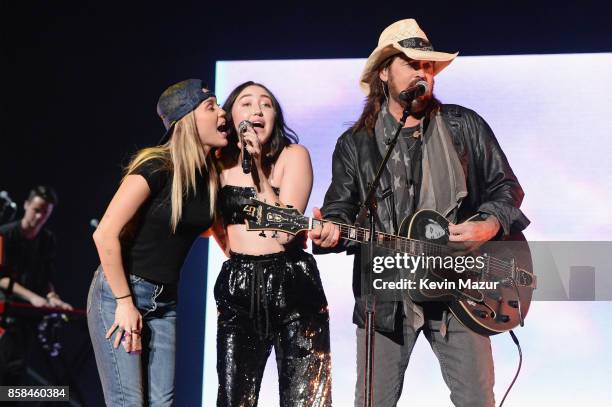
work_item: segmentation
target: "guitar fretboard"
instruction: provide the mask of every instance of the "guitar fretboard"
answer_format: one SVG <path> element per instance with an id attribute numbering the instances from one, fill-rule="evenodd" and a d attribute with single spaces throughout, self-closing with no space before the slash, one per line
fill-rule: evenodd
<path id="1" fill-rule="evenodd" d="M 451 254 L 451 250 L 446 246 L 420 240 L 412 239 L 382 232 L 375 232 L 374 239 L 374 243 L 380 247 L 413 255 L 438 256 L 442 256 Z M 361 243 L 366 243 L 370 241 L 370 230 L 362 227 L 347 225 L 342 223 L 318 219 L 312 219 L 312 227 L 319 225 L 323 226 L 326 223 L 332 223 L 338 226 L 340 230 L 340 237 L 344 239 Z"/>
<path id="2" fill-rule="evenodd" d="M 244 209 L 257 223 L 253 228 L 247 220 L 249 230 L 275 230 L 294 234 L 300 231 L 310 230 L 318 226 L 322 227 L 327 223 L 335 224 L 339 229 L 341 239 L 362 243 L 369 243 L 371 231 L 367 228 L 342 223 L 329 220 L 317 219 L 304 216 L 295 209 L 277 207 L 255 200 L 259 206 L 246 205 Z M 440 244 L 425 240 L 420 240 L 376 231 L 372 240 L 375 246 L 399 253 L 405 253 L 411 256 L 443 257 L 453 255 L 454 250 L 445 244 Z M 531 274 L 527 271 L 516 267 L 513 259 L 509 261 L 503 260 L 484 253 L 486 260 L 485 269 L 478 269 L 478 273 L 488 273 L 493 271 L 515 279 L 524 273 Z"/>

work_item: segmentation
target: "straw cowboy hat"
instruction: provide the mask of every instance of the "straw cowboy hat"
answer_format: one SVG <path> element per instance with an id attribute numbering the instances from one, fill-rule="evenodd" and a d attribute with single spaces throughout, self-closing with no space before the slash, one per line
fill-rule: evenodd
<path id="1" fill-rule="evenodd" d="M 369 87 L 368 82 L 373 74 L 377 74 L 379 65 L 390 56 L 401 53 L 412 59 L 430 61 L 434 62 L 434 75 L 436 75 L 443 69 L 451 63 L 458 54 L 458 52 L 454 54 L 434 51 L 433 47 L 425 34 L 420 28 L 414 19 L 405 19 L 396 22 L 387 27 L 382 33 L 379 38 L 378 45 L 368 58 L 360 79 L 360 87 L 367 96 L 369 93 Z"/>

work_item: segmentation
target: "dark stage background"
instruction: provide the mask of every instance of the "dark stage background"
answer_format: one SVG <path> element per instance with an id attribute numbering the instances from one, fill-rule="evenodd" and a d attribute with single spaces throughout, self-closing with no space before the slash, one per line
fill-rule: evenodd
<path id="1" fill-rule="evenodd" d="M 88 284 L 98 261 L 91 237 L 90 218 L 100 218 L 120 179 L 122 167 L 137 149 L 156 143 L 162 132 L 162 125 L 155 112 L 157 97 L 168 85 L 190 77 L 199 77 L 213 85 L 214 63 L 218 60 L 327 58 L 365 58 L 373 50 L 382 29 L 398 19 L 415 17 L 438 51 L 460 51 L 460 55 L 489 55 L 612 52 L 612 14 L 609 2 L 491 2 L 476 3 L 456 2 L 311 2 L 274 6 L 268 2 L 188 2 L 95 3 L 68 1 L 1 1 L 1 28 L 2 75 L 0 159 L 0 190 L 6 190 L 18 204 L 23 202 L 30 187 L 37 184 L 52 184 L 58 191 L 60 202 L 49 222 L 59 241 L 57 289 L 67 301 L 84 308 Z M 589 79 L 589 72 L 578 72 L 567 78 L 568 98 L 574 87 Z M 295 83 L 295 92 L 308 92 Z"/>

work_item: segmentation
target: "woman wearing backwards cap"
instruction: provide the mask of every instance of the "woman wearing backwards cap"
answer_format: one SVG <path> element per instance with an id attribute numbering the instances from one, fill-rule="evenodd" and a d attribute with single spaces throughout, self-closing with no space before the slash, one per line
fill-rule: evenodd
<path id="1" fill-rule="evenodd" d="M 215 284 L 214 292 L 218 311 L 217 329 L 217 369 L 219 381 L 217 407 L 252 407 L 257 405 L 259 389 L 267 359 L 274 346 L 279 379 L 280 405 L 284 407 L 302 406 L 321 407 L 331 406 L 331 380 L 329 330 L 327 303 L 314 257 L 301 249 L 304 240 L 281 233 L 246 231 L 243 207 L 255 198 L 272 203 L 291 205 L 303 212 L 307 204 L 313 181 L 312 167 L 308 151 L 297 143 L 297 135 L 285 125 L 281 107 L 272 93 L 261 84 L 246 81 L 230 93 L 223 107 L 228 113 L 228 145 L 220 151 L 219 159 L 221 187 L 217 204 L 219 216 L 214 231 L 218 242 L 229 258 L 224 264 Z M 242 166 L 245 149 L 251 155 L 249 172 Z"/>
<path id="2" fill-rule="evenodd" d="M 181 267 L 194 240 L 212 224 L 217 190 L 217 174 L 211 159 L 211 150 L 225 146 L 227 141 L 225 112 L 218 106 L 215 96 L 199 80 L 190 79 L 171 86 L 162 93 L 156 108 L 167 130 L 159 145 L 139 151 L 127 167 L 126 174 L 93 235 L 101 263 L 94 276 L 89 292 L 87 304 L 88 325 L 107 405 L 139 406 L 145 404 L 152 406 L 171 406 L 174 396 L 175 329 L 178 280 Z"/>

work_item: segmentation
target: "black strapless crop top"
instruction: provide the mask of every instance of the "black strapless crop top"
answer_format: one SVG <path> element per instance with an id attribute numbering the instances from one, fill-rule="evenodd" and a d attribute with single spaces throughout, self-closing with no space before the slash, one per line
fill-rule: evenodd
<path id="1" fill-rule="evenodd" d="M 257 197 L 256 189 L 253 187 L 246 187 L 231 185 L 225 185 L 219 190 L 218 201 L 218 207 L 225 225 L 236 224 L 244 224 L 248 216 L 243 210 L 244 206 L 250 204 L 252 199 Z M 280 188 L 273 187 L 274 192 L 278 195 L 280 191 Z"/>

